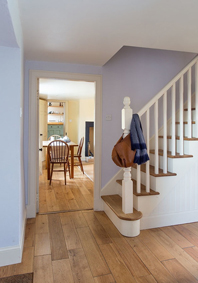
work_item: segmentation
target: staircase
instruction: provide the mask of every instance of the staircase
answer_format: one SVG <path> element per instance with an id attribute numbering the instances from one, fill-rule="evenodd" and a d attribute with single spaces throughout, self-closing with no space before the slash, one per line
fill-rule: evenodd
<path id="1" fill-rule="evenodd" d="M 139 234 L 141 229 L 155 228 L 169 225 L 173 225 L 198 221 L 198 55 L 190 63 L 138 112 L 142 124 L 150 159 L 147 163 L 140 166 L 135 164 L 132 168 L 125 168 L 119 171 L 101 191 L 101 195 L 104 205 L 104 210 L 108 216 L 121 233 L 126 236 L 133 237 Z M 129 133 L 132 110 L 130 107 L 130 98 L 124 98 L 124 107 L 122 110 L 122 127 L 125 136 Z"/>

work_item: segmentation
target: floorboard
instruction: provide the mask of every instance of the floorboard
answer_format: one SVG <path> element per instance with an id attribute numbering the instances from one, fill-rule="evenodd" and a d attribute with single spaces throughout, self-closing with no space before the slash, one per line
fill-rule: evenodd
<path id="1" fill-rule="evenodd" d="M 172 226 L 170 227 L 162 227 L 161 230 L 168 236 L 179 246 L 182 248 L 189 247 L 193 246 L 194 245 L 190 242 L 181 234 Z"/>
<path id="2" fill-rule="evenodd" d="M 74 277 L 74 281 L 75 283 L 79 282 L 88 283 L 94 283 L 94 279 L 92 274 L 88 263 L 84 252 L 82 248 L 80 249 L 69 250 L 69 258 L 73 276 Z"/>
<path id="3" fill-rule="evenodd" d="M 116 282 L 120 282 L 124 283 L 126 282 L 130 283 L 134 283 L 136 282 L 134 278 L 129 270 L 126 265 L 124 261 L 117 251 L 115 246 L 112 244 L 101 245 L 101 250 L 108 265 Z"/>
<path id="4" fill-rule="evenodd" d="M 186 270 L 176 259 L 170 259 L 172 260 L 164 261 L 163 263 L 166 268 L 177 281 L 181 283 L 193 282 L 198 282 L 198 281 L 195 277 L 191 275 L 191 273 Z"/>
<path id="5" fill-rule="evenodd" d="M 95 283 L 115 283 L 115 281 L 112 275 L 113 274 L 108 274 L 106 275 L 101 276 L 97 277 L 94 277 Z"/>
<path id="6" fill-rule="evenodd" d="M 70 264 L 69 259 L 62 259 L 64 260 L 53 261 L 52 264 L 53 273 L 54 281 L 56 283 L 61 283 L 65 282 L 70 283 L 74 283 L 73 273 L 72 275 L 72 273 Z"/>
<path id="7" fill-rule="evenodd" d="M 52 260 L 57 260 L 64 259 L 68 258 L 68 252 L 67 252 L 65 240 L 61 223 L 59 214 L 49 214 L 48 216 L 49 228 L 50 236 L 51 248 L 51 252 Z"/>
<path id="8" fill-rule="evenodd" d="M 51 254 L 50 242 L 49 233 L 38 233 L 40 234 L 36 234 L 35 239 L 35 256 L 37 256 Z"/>
<path id="9" fill-rule="evenodd" d="M 144 264 L 155 278 L 157 282 L 172 283 L 177 283 L 177 279 L 176 281 L 174 278 L 167 270 L 163 265 L 154 255 L 145 245 L 136 238 L 129 238 L 127 240 L 136 253 L 137 253 Z"/>
<path id="10" fill-rule="evenodd" d="M 181 248 L 165 234 L 159 229 L 152 229 L 154 230 L 150 230 L 150 231 L 155 238 L 172 254 L 175 259 L 177 259 L 180 264 L 185 268 L 197 279 L 198 279 L 198 263 L 190 256 L 186 253 L 184 249 Z"/>
<path id="11" fill-rule="evenodd" d="M 54 282 L 53 277 L 52 266 L 51 257 L 50 255 L 47 255 L 43 256 L 39 256 L 34 258 L 34 283 L 52 283 Z"/>
<path id="12" fill-rule="evenodd" d="M 89 264 L 90 268 L 92 272 L 93 276 L 98 276 L 105 275 L 110 273 L 110 271 L 103 257 L 99 247 L 89 228 L 87 227 L 83 227 L 85 228 L 78 228 L 77 231 L 81 241 L 85 254 Z"/>
<path id="13" fill-rule="evenodd" d="M 63 231 L 66 243 L 67 249 L 68 250 L 76 249 L 81 248 L 82 248 L 82 246 L 77 232 L 75 226 L 73 222 L 71 222 L 63 226 Z"/>

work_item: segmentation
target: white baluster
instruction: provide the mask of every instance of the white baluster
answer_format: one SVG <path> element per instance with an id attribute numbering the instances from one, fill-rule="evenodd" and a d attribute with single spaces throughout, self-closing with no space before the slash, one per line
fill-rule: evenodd
<path id="1" fill-rule="evenodd" d="M 137 188 L 137 193 L 141 193 L 141 170 L 139 169 L 141 169 L 140 165 L 137 165 L 137 185 L 136 190 Z"/>
<path id="2" fill-rule="evenodd" d="M 183 155 L 183 75 L 180 79 L 179 83 L 179 87 L 180 97 L 179 96 L 180 104 L 180 149 L 179 151 L 180 155 Z"/>
<path id="3" fill-rule="evenodd" d="M 124 168 L 123 171 L 124 171 L 122 183 L 122 209 L 125 214 L 129 213 L 133 213 L 133 183 L 131 179 L 131 167 L 127 168 Z M 123 102 L 124 106 L 124 107 L 122 110 L 122 128 L 124 131 L 124 137 L 128 135 L 130 131 L 130 127 L 132 116 L 132 110 L 130 107 L 130 99 L 129 97 L 125 97 Z"/>
<path id="4" fill-rule="evenodd" d="M 137 172 L 136 176 L 137 180 L 136 187 L 137 193 L 141 193 L 141 166 L 137 164 Z M 141 122 L 141 117 L 139 117 L 139 118 Z"/>
<path id="5" fill-rule="evenodd" d="M 196 129 L 195 133 L 195 137 L 198 137 L 198 62 L 196 62 L 195 67 L 195 123 L 196 123 L 195 125 Z"/>
<path id="6" fill-rule="evenodd" d="M 175 83 L 174 83 L 171 90 L 172 102 L 172 132 L 171 130 L 172 138 L 172 155 L 174 156 L 176 154 L 175 147 L 176 149 L 175 138 L 176 135 L 175 130 Z"/>
<path id="7" fill-rule="evenodd" d="M 163 173 L 167 174 L 167 92 L 165 92 L 163 96 L 163 153 L 164 151 L 163 158 Z"/>
<path id="8" fill-rule="evenodd" d="M 159 163 L 158 148 L 158 100 L 157 100 L 154 105 L 154 116 L 155 122 L 154 120 L 155 128 L 155 174 L 158 174 L 159 172 Z"/>
<path id="9" fill-rule="evenodd" d="M 150 115 L 149 108 L 146 113 L 146 121 L 147 137 L 146 141 L 147 145 L 147 151 L 149 155 L 150 147 L 150 131 L 149 133 L 150 127 Z M 146 192 L 150 192 L 150 161 L 147 161 L 146 164 Z"/>
<path id="10" fill-rule="evenodd" d="M 188 128 L 187 126 L 188 130 L 188 138 L 191 138 L 192 136 L 192 128 L 191 113 L 191 68 L 190 68 L 187 73 L 187 85 L 188 91 L 187 89 L 188 97 Z"/>

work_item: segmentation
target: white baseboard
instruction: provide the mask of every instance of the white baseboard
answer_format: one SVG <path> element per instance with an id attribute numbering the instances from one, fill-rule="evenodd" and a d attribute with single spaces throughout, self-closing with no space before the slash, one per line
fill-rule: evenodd
<path id="1" fill-rule="evenodd" d="M 143 217 L 140 221 L 140 230 L 149 229 L 154 228 L 167 226 L 176 225 L 187 223 L 196 222 L 198 221 L 198 210 L 195 210 L 191 211 L 186 211 L 178 213 L 167 214 L 165 215 L 161 215 L 150 217 Z"/>
<path id="2" fill-rule="evenodd" d="M 3 266 L 20 263 L 22 259 L 23 250 L 25 234 L 26 220 L 26 210 L 25 210 L 23 222 L 22 229 L 21 237 L 19 245 L 15 246 L 9 247 L 0 248 L 0 267 Z"/>

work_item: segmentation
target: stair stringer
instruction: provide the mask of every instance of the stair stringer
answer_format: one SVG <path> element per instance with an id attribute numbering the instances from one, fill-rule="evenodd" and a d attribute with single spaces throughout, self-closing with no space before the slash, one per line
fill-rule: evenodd
<path id="1" fill-rule="evenodd" d="M 146 229 L 193 222 L 198 221 L 198 151 L 196 152 L 198 145 L 198 141 L 184 141 L 185 152 L 189 154 L 193 154 L 193 158 L 173 159 L 169 159 L 168 166 L 170 166 L 177 175 L 172 177 L 154 177 L 156 180 L 156 189 L 160 194 L 156 196 L 134 196 L 134 208 L 142 212 L 143 216 L 140 222 L 140 229 Z"/>

